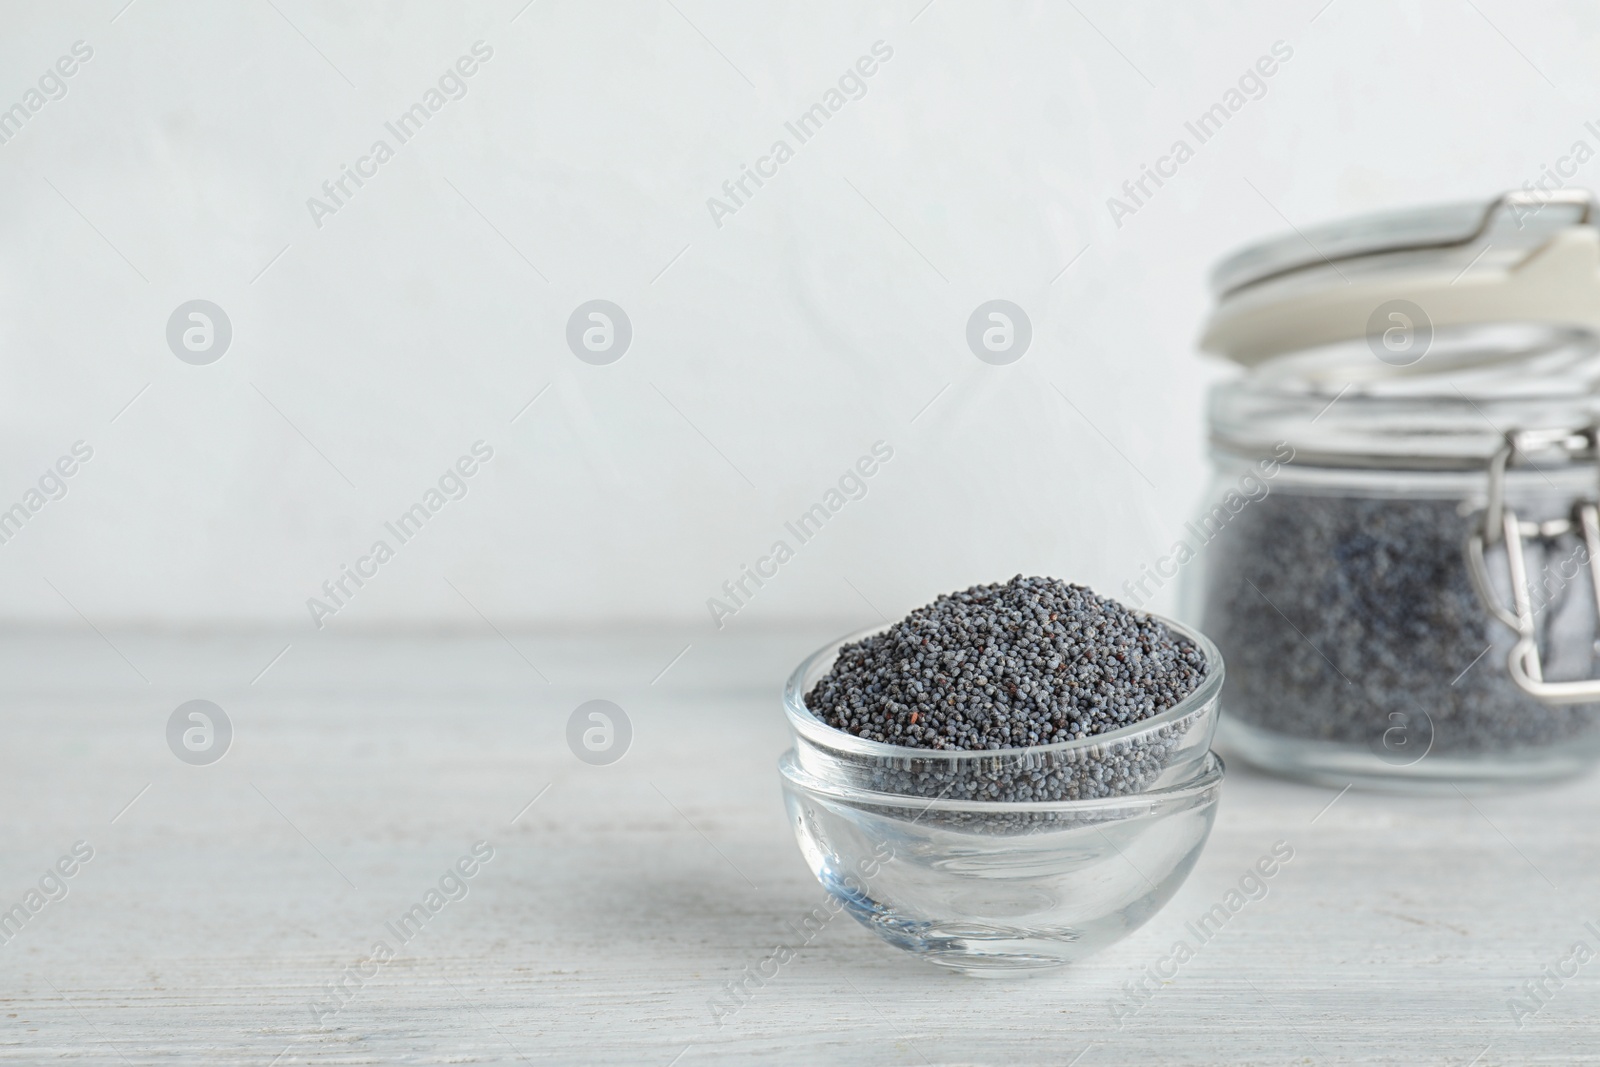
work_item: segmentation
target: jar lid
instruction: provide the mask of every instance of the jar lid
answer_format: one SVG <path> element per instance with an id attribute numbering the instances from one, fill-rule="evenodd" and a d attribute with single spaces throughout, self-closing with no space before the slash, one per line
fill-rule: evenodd
<path id="1" fill-rule="evenodd" d="M 1488 202 L 1435 205 L 1344 220 L 1249 246 L 1219 263 L 1211 278 L 1217 305 L 1204 332 L 1200 347 L 1250 367 L 1279 355 L 1365 338 L 1380 360 L 1431 340 L 1433 332 L 1461 325 L 1527 322 L 1600 333 L 1600 231 L 1596 230 L 1593 197 L 1587 190 L 1563 190 L 1552 193 L 1511 192 Z"/>

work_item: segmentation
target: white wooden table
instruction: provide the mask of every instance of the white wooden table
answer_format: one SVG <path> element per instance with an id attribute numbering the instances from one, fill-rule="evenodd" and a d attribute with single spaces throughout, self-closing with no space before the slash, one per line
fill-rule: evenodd
<path id="1" fill-rule="evenodd" d="M 1600 780 L 1533 793 L 1417 800 L 1334 791 L 1276 782 L 1233 764 L 1211 844 L 1176 899 L 1142 930 L 1090 963 L 1056 978 L 978 982 L 920 966 L 840 916 L 720 1028 L 708 1004 L 726 982 L 760 963 L 823 895 L 801 861 L 783 816 L 774 762 L 786 743 L 775 691 L 788 668 L 827 634 L 729 632 L 716 636 L 617 631 L 565 638 L 515 633 L 434 641 L 301 638 L 253 684 L 291 635 L 179 639 L 120 634 L 11 635 L 0 641 L 5 710 L 0 909 L 10 909 L 80 839 L 95 853 L 0 950 L 0 1057 L 22 1062 L 265 1064 L 338 1063 L 878 1064 L 1563 1063 L 1600 1060 L 1600 960 L 1580 968 L 1519 1029 L 1507 1001 L 1581 940 L 1600 953 L 1600 867 L 1596 863 Z M 1118 1031 L 1109 1005 L 1280 839 L 1295 858 Z M 596 696 L 617 701 L 633 721 L 632 750 L 611 767 L 581 764 L 563 741 L 568 713 Z M 212 766 L 186 766 L 168 750 L 164 725 L 175 706 L 194 697 L 217 701 L 235 726 L 231 751 Z M 367 963 L 386 930 L 480 839 L 495 853 L 389 962 Z M 318 1022 L 311 1008 L 346 973 L 348 1002 Z"/>

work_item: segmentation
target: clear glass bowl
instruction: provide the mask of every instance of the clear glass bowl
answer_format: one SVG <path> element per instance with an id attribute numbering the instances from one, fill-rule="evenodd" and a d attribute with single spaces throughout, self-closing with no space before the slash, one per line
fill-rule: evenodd
<path id="1" fill-rule="evenodd" d="M 795 745 L 780 762 L 787 807 L 805 861 L 836 903 L 884 940 L 934 964 L 976 975 L 1016 975 L 1052 969 L 1083 959 L 1137 929 L 1167 902 L 1189 873 L 1210 831 L 1225 769 L 1210 749 L 1225 668 L 1215 645 L 1193 630 L 1161 620 L 1203 651 L 1208 674 L 1195 691 L 1168 711 L 1132 726 L 1085 740 L 1021 749 L 938 751 L 871 742 L 825 725 L 804 706 L 803 694 L 832 664 L 841 646 L 874 631 L 864 631 L 836 641 L 806 659 L 788 680 L 784 702 Z"/>
<path id="2" fill-rule="evenodd" d="M 1009 802 L 961 801 L 877 793 L 819 779 L 803 770 L 793 749 L 781 761 L 786 804 L 803 855 L 818 880 L 841 907 L 885 941 L 928 962 L 975 976 L 1015 976 L 1051 970 L 1083 959 L 1130 934 L 1166 904 L 1190 872 L 1210 832 L 1225 770 L 1219 757 L 1207 753 L 1185 783 L 1154 791 L 1073 801 Z"/>
<path id="3" fill-rule="evenodd" d="M 1206 676 L 1192 693 L 1167 711 L 1122 729 L 1079 740 L 1027 748 L 980 750 L 939 750 L 891 745 L 859 738 L 824 723 L 805 705 L 804 694 L 831 668 L 841 647 L 878 632 L 882 627 L 866 629 L 837 640 L 806 658 L 790 676 L 783 697 L 799 769 L 822 781 L 865 791 L 914 797 L 994 802 L 1070 801 L 1131 794 L 1176 784 L 1191 778 L 1209 750 L 1216 727 L 1225 671 L 1222 656 L 1214 644 L 1199 632 L 1163 618 L 1161 622 L 1177 636 L 1197 646 L 1206 659 Z"/>

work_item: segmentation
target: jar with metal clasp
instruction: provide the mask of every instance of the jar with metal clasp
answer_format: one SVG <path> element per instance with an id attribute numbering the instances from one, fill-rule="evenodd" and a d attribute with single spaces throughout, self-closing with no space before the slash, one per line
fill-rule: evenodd
<path id="1" fill-rule="evenodd" d="M 1221 736 L 1225 747 L 1264 769 L 1330 784 L 1430 788 L 1552 779 L 1584 770 L 1600 758 L 1600 661 L 1595 642 L 1600 573 L 1600 237 L 1590 193 L 1565 191 L 1422 208 L 1344 221 L 1251 246 L 1223 261 L 1212 275 L 1216 303 L 1200 344 L 1240 367 L 1208 397 L 1213 489 L 1186 535 L 1184 615 L 1217 643 L 1228 665 Z"/>

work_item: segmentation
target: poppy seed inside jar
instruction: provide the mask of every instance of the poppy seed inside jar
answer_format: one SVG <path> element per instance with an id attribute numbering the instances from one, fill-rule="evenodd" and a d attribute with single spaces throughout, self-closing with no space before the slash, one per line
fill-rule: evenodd
<path id="1" fill-rule="evenodd" d="M 1052 578 L 1017 576 L 1005 584 L 980 585 L 939 597 L 883 631 L 842 647 L 832 668 L 805 696 L 806 706 L 827 725 L 868 740 L 915 748 L 966 750 L 1026 748 L 1088 738 L 1130 726 L 1168 710 L 1195 690 L 1207 673 L 1203 652 L 1156 620 L 1082 587 Z"/>

